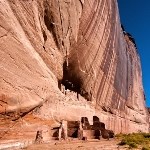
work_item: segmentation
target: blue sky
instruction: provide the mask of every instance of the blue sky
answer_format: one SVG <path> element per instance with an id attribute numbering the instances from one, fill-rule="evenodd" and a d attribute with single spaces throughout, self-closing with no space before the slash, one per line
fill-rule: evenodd
<path id="1" fill-rule="evenodd" d="M 120 14 L 121 23 L 122 23 L 126 31 L 130 33 L 134 38 L 135 39 L 138 50 L 138 51 L 140 55 L 142 66 L 143 81 L 145 94 L 146 96 L 146 104 L 149 108 L 150 106 L 150 0 L 118 0 L 118 2 Z"/>

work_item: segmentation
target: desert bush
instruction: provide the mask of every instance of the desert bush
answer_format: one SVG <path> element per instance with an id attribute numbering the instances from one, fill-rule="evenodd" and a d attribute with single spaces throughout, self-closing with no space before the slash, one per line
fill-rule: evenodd
<path id="1" fill-rule="evenodd" d="M 136 143 L 132 142 L 129 143 L 129 148 L 137 148 L 138 147 Z"/>
<path id="2" fill-rule="evenodd" d="M 150 138 L 150 133 L 142 133 L 142 135 L 146 138 Z"/>
<path id="3" fill-rule="evenodd" d="M 142 150 L 150 150 L 150 148 L 148 146 L 144 146 L 143 148 L 142 146 Z"/>
<path id="4" fill-rule="evenodd" d="M 124 139 L 123 138 L 119 144 L 120 145 L 126 145 L 127 143 L 128 142 Z"/>
<path id="5" fill-rule="evenodd" d="M 135 148 L 139 145 L 146 145 L 150 143 L 150 134 L 148 133 L 132 133 L 134 134 L 130 134 L 124 135 L 126 134 L 120 134 L 115 137 L 121 140 L 122 141 L 118 144 L 121 145 L 129 145 L 129 148 Z M 147 148 L 149 147 L 145 147 L 143 148 Z"/>

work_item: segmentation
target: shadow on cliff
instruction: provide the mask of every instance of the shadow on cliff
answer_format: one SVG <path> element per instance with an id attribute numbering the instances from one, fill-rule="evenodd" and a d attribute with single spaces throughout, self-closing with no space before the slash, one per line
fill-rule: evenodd
<path id="1" fill-rule="evenodd" d="M 65 61 L 63 65 L 63 77 L 61 81 L 59 81 L 60 83 L 64 85 L 66 90 L 68 89 L 75 92 L 80 93 L 81 93 L 82 81 L 80 77 L 78 75 L 75 70 L 75 66 L 72 64 L 67 65 L 67 61 Z"/>
<path id="2" fill-rule="evenodd" d="M 54 19 L 52 14 L 53 13 L 47 10 L 49 9 L 45 9 L 44 14 L 44 21 L 47 28 L 52 34 L 54 40 L 58 48 L 60 48 L 59 45 L 59 43 L 56 33 Z M 46 35 L 45 34 L 45 30 L 43 33 L 44 41 L 48 40 L 47 39 Z"/>
<path id="3" fill-rule="evenodd" d="M 68 90 L 73 91 L 77 93 L 77 95 L 79 94 L 85 98 L 86 100 L 90 101 L 89 95 L 88 92 L 85 91 L 83 87 L 83 82 L 76 68 L 75 64 L 71 63 L 73 64 L 70 63 L 68 66 L 68 63 L 65 59 L 63 66 L 63 76 L 62 80 L 59 80 L 58 83 L 59 89 L 60 87 L 61 83 L 62 84 L 65 86 L 65 90 Z"/>

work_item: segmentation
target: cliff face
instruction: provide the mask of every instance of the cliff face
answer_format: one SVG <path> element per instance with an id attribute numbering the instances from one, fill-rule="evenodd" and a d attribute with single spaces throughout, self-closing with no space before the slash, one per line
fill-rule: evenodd
<path id="1" fill-rule="evenodd" d="M 141 71 L 140 59 L 134 43 L 129 35 L 123 32 L 120 22 L 118 9 L 116 0 L 107 1 L 107 0 L 54 0 L 43 0 L 39 1 L 33 0 L 1 0 L 0 3 L 0 112 L 2 121 L 11 120 L 17 120 L 24 116 L 29 112 L 41 118 L 49 120 L 59 120 L 63 119 L 70 120 L 80 120 L 80 117 L 87 116 L 91 120 L 93 115 L 97 115 L 101 121 L 105 123 L 107 128 L 115 131 L 115 133 L 126 132 L 124 133 L 142 131 L 148 132 L 147 113 L 145 105 Z M 63 85 L 70 87 L 68 83 L 72 84 L 72 92 L 67 91 L 66 95 L 61 92 Z M 74 92 L 79 93 L 78 100 Z"/>

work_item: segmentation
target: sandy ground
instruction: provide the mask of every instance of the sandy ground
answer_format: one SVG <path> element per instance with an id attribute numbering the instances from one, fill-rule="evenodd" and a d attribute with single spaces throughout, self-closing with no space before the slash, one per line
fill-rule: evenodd
<path id="1" fill-rule="evenodd" d="M 26 148 L 23 149 L 28 150 L 126 150 L 129 148 L 120 146 L 117 145 L 118 141 L 116 140 L 108 140 L 110 141 L 104 140 L 99 140 L 101 141 L 97 140 L 91 140 L 89 141 L 71 141 L 67 142 L 63 141 L 61 142 L 57 142 L 45 144 L 35 144 L 30 146 Z"/>

